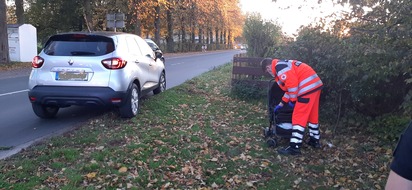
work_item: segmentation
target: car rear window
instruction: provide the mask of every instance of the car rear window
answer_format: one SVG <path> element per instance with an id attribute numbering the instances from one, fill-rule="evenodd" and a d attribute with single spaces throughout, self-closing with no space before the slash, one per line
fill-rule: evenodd
<path id="1" fill-rule="evenodd" d="M 44 53 L 48 55 L 57 56 L 99 56 L 104 55 L 110 53 L 114 51 L 114 44 L 112 39 L 108 37 L 103 36 L 80 34 L 65 34 L 63 35 L 56 35 L 51 37 L 46 43 L 44 49 Z"/>

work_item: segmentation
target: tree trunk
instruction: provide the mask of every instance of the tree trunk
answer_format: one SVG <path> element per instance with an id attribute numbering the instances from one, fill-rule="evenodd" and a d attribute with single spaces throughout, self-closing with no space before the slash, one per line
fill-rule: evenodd
<path id="1" fill-rule="evenodd" d="M 0 0 L 0 64 L 9 64 L 10 62 L 9 51 L 8 42 L 7 25 L 7 21 L 6 8 L 7 10 L 6 4 L 6 0 Z"/>
<path id="2" fill-rule="evenodd" d="M 217 51 L 218 48 L 219 50 L 220 48 L 219 41 L 220 43 L 219 38 L 219 30 L 216 26 L 215 31 L 215 39 L 216 37 L 215 41 L 216 47 L 215 45 Z"/>
<path id="3" fill-rule="evenodd" d="M 157 44 L 159 44 L 160 40 L 160 29 L 161 31 L 160 26 L 160 9 L 159 2 L 155 8 L 155 24 L 154 22 L 155 34 L 154 39 Z"/>
<path id="4" fill-rule="evenodd" d="M 185 52 L 188 50 L 184 48 L 186 44 L 186 29 L 184 25 L 185 24 L 182 24 L 181 27 L 181 37 L 180 44 L 181 48 L 180 50 L 181 52 Z M 183 18 L 181 23 L 184 23 L 183 21 L 185 20 Z"/>
<path id="5" fill-rule="evenodd" d="M 220 34 L 220 44 L 224 44 L 224 38 L 223 35 L 224 37 L 223 32 L 221 29 Z"/>
<path id="6" fill-rule="evenodd" d="M 22 0 L 15 0 L 16 10 L 17 24 L 24 24 L 24 10 L 23 5 L 24 7 L 24 1 Z"/>
<path id="7" fill-rule="evenodd" d="M 195 28 L 192 24 L 191 29 L 191 43 L 194 44 L 195 42 Z"/>
<path id="8" fill-rule="evenodd" d="M 228 44 L 228 41 L 226 37 L 227 37 L 227 31 L 225 28 L 223 36 L 223 44 Z"/>
<path id="9" fill-rule="evenodd" d="M 86 25 L 88 29 L 88 30 L 93 31 L 94 29 L 92 17 L 91 3 L 90 0 L 85 0 L 83 1 L 84 5 L 83 3 L 84 9 L 84 17 Z"/>
<path id="10" fill-rule="evenodd" d="M 233 48 L 232 41 L 232 37 L 231 30 L 229 30 L 228 33 L 227 43 L 229 48 Z"/>
<path id="11" fill-rule="evenodd" d="M 209 44 L 210 40 L 209 35 L 209 28 L 206 28 L 205 34 L 206 38 L 205 44 Z"/>
<path id="12" fill-rule="evenodd" d="M 186 28 L 184 24 L 185 22 L 185 20 L 182 16 L 181 21 L 181 32 L 182 38 L 181 38 L 183 43 L 186 43 Z"/>
<path id="13" fill-rule="evenodd" d="M 215 41 L 217 45 L 219 42 L 219 30 L 216 26 L 215 31 Z"/>
<path id="14" fill-rule="evenodd" d="M 139 11 L 136 10 L 135 24 L 134 27 L 135 27 L 134 29 L 134 33 L 139 36 L 143 35 L 142 34 L 141 27 L 141 21 L 139 17 Z"/>
<path id="15" fill-rule="evenodd" d="M 203 32 L 202 28 L 199 28 L 199 36 L 198 34 L 199 39 L 199 43 L 202 44 L 204 43 L 203 36 Z"/>
<path id="16" fill-rule="evenodd" d="M 171 9 L 169 6 L 166 13 L 167 17 L 167 38 L 166 36 L 167 44 L 167 52 L 171 52 L 170 53 L 174 52 L 174 46 L 173 33 L 173 29 L 174 25 L 173 20 Z"/>
<path id="17" fill-rule="evenodd" d="M 208 28 L 209 34 L 209 38 L 208 36 L 209 40 L 209 43 L 212 44 L 214 42 L 213 37 L 213 32 L 211 27 Z"/>

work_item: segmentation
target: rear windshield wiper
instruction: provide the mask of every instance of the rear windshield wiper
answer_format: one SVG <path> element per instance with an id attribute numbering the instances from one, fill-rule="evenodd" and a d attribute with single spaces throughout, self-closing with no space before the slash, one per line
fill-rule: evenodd
<path id="1" fill-rule="evenodd" d="M 95 53 L 94 52 L 90 52 L 78 51 L 74 51 L 70 52 L 71 54 L 72 55 L 95 55 Z"/>

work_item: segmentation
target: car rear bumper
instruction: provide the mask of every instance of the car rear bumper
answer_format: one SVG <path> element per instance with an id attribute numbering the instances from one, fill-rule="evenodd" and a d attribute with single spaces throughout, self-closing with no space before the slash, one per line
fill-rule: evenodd
<path id="1" fill-rule="evenodd" d="M 73 87 L 51 86 L 36 86 L 28 92 L 29 98 L 32 103 L 36 103 L 50 105 L 56 105 L 60 107 L 64 107 L 74 105 L 86 106 L 90 105 L 105 106 L 121 105 L 124 100 L 127 94 L 126 92 L 118 92 L 108 87 Z"/>

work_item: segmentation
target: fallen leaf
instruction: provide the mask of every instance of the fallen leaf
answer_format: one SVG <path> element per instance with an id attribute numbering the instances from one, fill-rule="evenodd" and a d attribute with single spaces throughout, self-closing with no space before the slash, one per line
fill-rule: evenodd
<path id="1" fill-rule="evenodd" d="M 97 149 L 95 150 L 103 150 L 104 148 L 104 146 L 100 146 L 95 148 Z"/>
<path id="2" fill-rule="evenodd" d="M 212 188 L 218 188 L 219 187 L 215 182 L 212 184 Z"/>
<path id="3" fill-rule="evenodd" d="M 249 182 L 246 182 L 246 185 L 250 187 L 253 187 L 253 183 Z"/>
<path id="4" fill-rule="evenodd" d="M 90 172 L 92 173 L 89 173 L 85 176 L 89 179 L 91 179 L 95 178 L 97 173 L 95 172 Z"/>
<path id="5" fill-rule="evenodd" d="M 165 144 L 163 141 L 159 140 L 154 140 L 155 143 L 159 145 L 161 145 Z"/>
<path id="6" fill-rule="evenodd" d="M 128 170 L 127 167 L 122 167 L 117 171 L 120 173 L 128 172 L 126 171 Z"/>
<path id="7" fill-rule="evenodd" d="M 172 183 L 168 182 L 166 184 L 162 186 L 162 189 L 167 189 L 170 185 Z"/>
<path id="8" fill-rule="evenodd" d="M 295 180 L 294 182 L 297 186 L 302 180 L 302 178 L 299 178 Z"/>
<path id="9" fill-rule="evenodd" d="M 265 161 L 263 161 L 261 165 L 261 167 L 268 167 L 270 163 Z"/>

